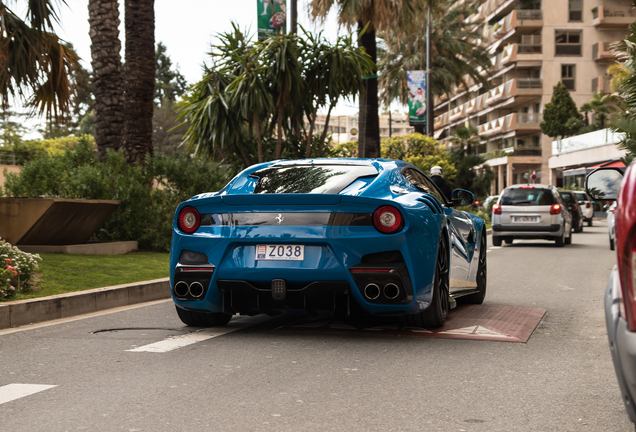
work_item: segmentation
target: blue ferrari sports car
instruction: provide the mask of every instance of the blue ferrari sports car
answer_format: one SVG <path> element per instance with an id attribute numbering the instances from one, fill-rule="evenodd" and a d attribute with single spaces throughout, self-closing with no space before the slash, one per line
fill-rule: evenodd
<path id="1" fill-rule="evenodd" d="M 473 203 L 473 193 L 456 188 L 449 201 L 430 179 L 414 166 L 403 161 L 380 159 L 308 159 L 269 162 L 252 166 L 240 173 L 219 192 L 200 194 L 179 205 L 175 214 L 170 261 L 170 278 L 173 297 L 179 317 L 187 326 L 224 326 L 235 313 L 246 315 L 292 313 L 400 317 L 404 325 L 416 327 L 437 327 L 442 325 L 459 297 L 469 303 L 482 304 L 486 293 L 486 227 L 482 219 L 454 207 Z"/>

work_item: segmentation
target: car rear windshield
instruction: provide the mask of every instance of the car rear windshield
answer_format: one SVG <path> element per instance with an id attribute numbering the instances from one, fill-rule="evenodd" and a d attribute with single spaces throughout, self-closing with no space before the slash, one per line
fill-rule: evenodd
<path id="1" fill-rule="evenodd" d="M 505 189 L 502 194 L 500 200 L 500 204 L 505 205 L 534 206 L 547 205 L 556 204 L 556 202 L 551 190 L 542 188 L 524 187 L 526 188 L 517 188 Z"/>
<path id="2" fill-rule="evenodd" d="M 363 177 L 374 176 L 378 174 L 376 168 L 368 165 L 283 165 L 267 167 L 250 175 L 259 179 L 253 192 L 257 194 L 276 193 L 333 194 L 338 193 L 359 178 Z"/>
<path id="3" fill-rule="evenodd" d="M 562 191 L 560 193 L 563 199 L 567 202 L 572 202 L 576 203 L 578 201 L 576 195 L 575 196 L 572 192 L 568 192 Z"/>
<path id="4" fill-rule="evenodd" d="M 574 192 L 574 193 L 579 201 L 589 201 L 589 199 L 586 193 L 584 192 Z"/>

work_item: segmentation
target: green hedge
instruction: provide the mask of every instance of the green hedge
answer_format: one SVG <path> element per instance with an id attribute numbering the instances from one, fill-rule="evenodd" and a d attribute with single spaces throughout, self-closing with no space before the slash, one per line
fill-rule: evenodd
<path id="1" fill-rule="evenodd" d="M 182 156 L 173 158 L 162 155 L 147 157 L 145 165 L 128 165 L 122 153 L 109 152 L 105 164 L 96 160 L 91 142 L 83 138 L 74 149 L 66 150 L 62 156 L 41 155 L 25 164 L 20 174 L 7 173 L 4 194 L 10 196 L 75 198 L 120 200 L 120 206 L 113 216 L 95 233 L 93 241 L 115 241 L 138 240 L 140 249 L 163 251 L 169 250 L 174 212 L 179 203 L 199 193 L 219 190 L 227 183 L 234 173 L 231 167 L 217 163 Z"/>

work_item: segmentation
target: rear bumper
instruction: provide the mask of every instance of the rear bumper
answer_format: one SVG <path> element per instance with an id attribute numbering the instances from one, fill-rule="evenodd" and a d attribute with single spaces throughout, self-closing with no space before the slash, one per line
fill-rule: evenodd
<path id="1" fill-rule="evenodd" d="M 628 331 L 626 321 L 619 316 L 620 292 L 620 283 L 616 265 L 613 269 L 608 282 L 605 297 L 605 307 L 606 323 L 611 355 L 623 400 L 629 417 L 632 422 L 636 423 L 636 410 L 634 396 L 636 396 L 636 333 Z"/>
<path id="2" fill-rule="evenodd" d="M 520 226 L 512 226 L 497 224 L 492 224 L 492 233 L 493 237 L 523 238 L 528 239 L 553 239 L 561 237 L 563 230 L 561 224 L 553 224 L 549 226 L 534 226 L 530 225 Z"/>

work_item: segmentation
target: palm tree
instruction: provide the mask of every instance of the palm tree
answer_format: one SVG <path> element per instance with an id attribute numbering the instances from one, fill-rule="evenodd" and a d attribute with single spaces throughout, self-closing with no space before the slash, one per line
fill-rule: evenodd
<path id="1" fill-rule="evenodd" d="M 124 87 L 125 91 L 123 141 L 127 162 L 132 163 L 145 160 L 145 155 L 153 152 L 152 141 L 155 75 L 155 37 L 154 0 L 125 0 L 126 59 Z"/>
<path id="2" fill-rule="evenodd" d="M 368 55 L 362 50 L 354 47 L 352 35 L 339 37 L 335 44 L 331 45 L 323 38 L 321 33 L 315 36 L 301 28 L 307 41 L 302 41 L 303 62 L 306 66 L 304 73 L 304 78 L 308 95 L 305 99 L 307 113 L 310 123 L 305 152 L 305 157 L 311 157 L 315 123 L 319 108 L 329 103 L 328 111 L 324 128 L 316 149 L 316 154 L 321 154 L 328 128 L 331 112 L 340 98 L 352 96 L 359 93 L 364 87 L 364 76 L 372 72 L 375 66 Z"/>
<path id="3" fill-rule="evenodd" d="M 604 94 L 600 92 L 595 92 L 592 99 L 589 103 L 595 115 L 597 123 L 599 129 L 605 129 L 605 123 L 609 113 L 617 110 L 612 104 L 614 101 L 614 97 L 608 94 Z"/>
<path id="4" fill-rule="evenodd" d="M 478 129 L 472 126 L 463 126 L 457 128 L 454 133 L 449 139 L 450 143 L 462 152 L 462 157 L 465 155 L 470 156 L 473 152 L 473 147 L 477 147 L 484 138 L 478 134 Z"/>
<path id="5" fill-rule="evenodd" d="M 72 48 L 65 46 L 53 32 L 53 24 L 58 21 L 53 0 L 32 0 L 27 3 L 26 19 L 21 18 L 2 1 L 0 5 L 0 102 L 4 110 L 8 108 L 10 98 L 17 97 L 25 101 L 32 110 L 32 114 L 46 114 L 48 118 L 63 119 L 70 113 L 70 103 L 75 91 L 75 86 L 72 76 L 72 70 L 79 66 L 79 58 Z"/>
<path id="6" fill-rule="evenodd" d="M 581 105 L 579 111 L 584 114 L 584 126 L 589 126 L 589 113 L 593 111 L 592 105 L 588 102 Z"/>
<path id="7" fill-rule="evenodd" d="M 118 150 L 122 144 L 122 135 L 124 120 L 123 80 L 121 70 L 121 58 L 120 54 L 121 46 L 118 27 L 120 22 L 118 0 L 88 0 L 90 30 L 93 77 L 93 92 L 95 99 L 94 106 L 95 138 L 100 160 L 105 161 L 107 149 Z"/>
<path id="8" fill-rule="evenodd" d="M 423 8 L 425 2 L 410 0 L 397 1 L 389 0 L 311 0 L 309 4 L 309 11 L 314 19 L 324 20 L 331 9 L 336 6 L 339 10 L 339 23 L 353 29 L 356 24 L 360 35 L 358 42 L 359 46 L 364 48 L 375 64 L 377 64 L 377 52 L 376 33 L 388 31 L 392 29 L 403 30 L 413 26 L 413 17 L 418 15 L 416 11 Z M 364 85 L 364 90 L 359 97 L 359 157 L 380 157 L 379 118 L 378 81 L 376 75 L 366 75 Z"/>
<path id="9" fill-rule="evenodd" d="M 260 42 L 262 60 L 268 67 L 269 80 L 272 85 L 271 89 L 276 105 L 277 142 L 275 156 L 276 160 L 280 158 L 282 149 L 283 127 L 284 118 L 292 117 L 295 110 L 299 107 L 304 95 L 304 84 L 302 80 L 302 66 L 298 49 L 298 35 L 277 34 Z"/>
<path id="10" fill-rule="evenodd" d="M 471 24 L 466 22 L 466 18 L 476 11 L 480 2 L 476 0 L 470 0 L 457 6 L 454 0 L 446 0 L 441 9 L 432 14 L 431 33 L 431 88 L 433 96 L 448 93 L 453 85 L 471 87 L 466 81 L 467 76 L 487 89 L 488 85 L 487 79 L 479 73 L 481 69 L 486 70 L 491 67 L 490 58 L 485 46 L 479 42 L 484 38 Z M 402 37 L 399 31 L 391 30 L 381 33 L 380 37 L 384 40 L 384 49 L 381 50 L 379 61 L 381 97 L 385 106 L 396 100 L 403 104 L 407 103 L 409 91 L 407 83 L 407 70 L 424 70 L 426 66 L 426 16 L 422 14 L 413 18 L 416 26 L 408 38 Z"/>

